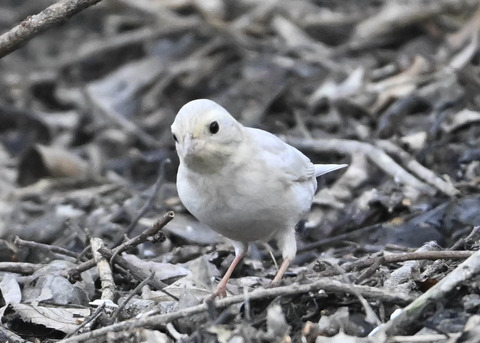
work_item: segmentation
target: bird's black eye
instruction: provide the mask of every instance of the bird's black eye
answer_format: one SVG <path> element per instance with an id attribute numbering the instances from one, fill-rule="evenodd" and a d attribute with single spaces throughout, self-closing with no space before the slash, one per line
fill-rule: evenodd
<path id="1" fill-rule="evenodd" d="M 172 134 L 172 136 L 176 143 L 177 142 L 178 144 L 178 140 L 175 134 Z"/>
<path id="2" fill-rule="evenodd" d="M 219 131 L 219 125 L 217 121 L 214 121 L 210 124 L 209 129 L 210 133 L 215 134 Z"/>

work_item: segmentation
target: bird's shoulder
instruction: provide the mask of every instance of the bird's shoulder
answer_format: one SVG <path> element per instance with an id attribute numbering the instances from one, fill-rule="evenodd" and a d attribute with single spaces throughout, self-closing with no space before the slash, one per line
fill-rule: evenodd
<path id="1" fill-rule="evenodd" d="M 271 167 L 287 176 L 291 181 L 301 181 L 310 180 L 315 174 L 313 163 L 304 154 L 294 147 L 288 144 L 275 135 L 263 130 L 254 128 L 246 128 L 246 132 L 257 157 L 271 168 Z"/>

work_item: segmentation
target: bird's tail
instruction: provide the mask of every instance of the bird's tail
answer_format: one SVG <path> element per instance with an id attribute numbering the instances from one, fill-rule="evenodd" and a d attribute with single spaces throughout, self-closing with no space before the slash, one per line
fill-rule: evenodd
<path id="1" fill-rule="evenodd" d="M 334 171 L 339 169 L 344 168 L 348 166 L 347 164 L 316 164 L 314 165 L 315 171 L 315 177 Z"/>

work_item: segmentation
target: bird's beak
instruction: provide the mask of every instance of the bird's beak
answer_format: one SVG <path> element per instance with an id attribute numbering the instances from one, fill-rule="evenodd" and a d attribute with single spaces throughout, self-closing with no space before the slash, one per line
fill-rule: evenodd
<path id="1" fill-rule="evenodd" d="M 196 155 L 200 149 L 201 147 L 200 141 L 191 134 L 188 134 L 185 138 L 183 144 L 184 149 L 184 153 L 186 156 L 191 155 Z"/>

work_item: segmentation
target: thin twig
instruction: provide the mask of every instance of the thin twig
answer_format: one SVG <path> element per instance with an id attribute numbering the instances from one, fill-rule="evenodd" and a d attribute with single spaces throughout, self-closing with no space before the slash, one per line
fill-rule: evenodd
<path id="1" fill-rule="evenodd" d="M 174 211 L 169 211 L 163 216 L 150 228 L 149 228 L 137 236 L 131 239 L 112 250 L 114 254 L 122 252 L 134 247 L 144 242 L 149 239 L 149 237 L 156 235 L 164 226 L 174 218 Z M 69 280 L 75 280 L 79 279 L 81 273 L 93 268 L 96 264 L 93 258 L 87 261 L 82 263 L 76 267 L 71 269 L 67 272 Z"/>
<path id="2" fill-rule="evenodd" d="M 468 249 L 470 245 L 473 245 L 478 239 L 480 235 L 480 226 L 475 226 L 470 233 L 469 233 L 467 237 L 463 237 L 453 244 L 450 249 L 452 250 L 456 250 L 461 248 L 464 249 Z"/>
<path id="3" fill-rule="evenodd" d="M 377 315 L 368 302 L 354 287 L 351 287 L 351 294 L 355 295 L 364 309 L 366 315 L 365 320 L 372 324 L 379 325 L 381 322 Z M 334 263 L 333 268 L 338 271 L 339 274 L 345 285 L 354 285 L 350 281 L 346 274 L 344 269 L 340 266 L 335 264 Z"/>
<path id="4" fill-rule="evenodd" d="M 18 246 L 24 246 L 29 248 L 43 250 L 48 251 L 54 253 L 60 254 L 78 259 L 79 258 L 79 254 L 57 246 L 49 245 L 32 241 L 27 241 L 20 239 L 17 235 L 14 241 L 14 244 Z"/>
<path id="5" fill-rule="evenodd" d="M 101 303 L 101 305 L 97 307 L 93 313 L 83 321 L 83 323 L 74 331 L 66 336 L 65 339 L 71 337 L 79 332 L 90 323 L 96 320 L 100 315 L 104 309 L 106 305 L 105 301 L 104 303 Z"/>
<path id="6" fill-rule="evenodd" d="M 27 17 L 18 25 L 13 28 L 9 31 L 0 36 L 0 58 L 5 56 L 14 51 L 30 40 L 34 37 L 56 25 L 67 21 L 69 18 L 87 8 L 101 1 L 102 0 L 62 0 L 53 4 L 38 14 Z"/>
<path id="7" fill-rule="evenodd" d="M 138 284 L 130 293 L 124 301 L 120 304 L 112 315 L 110 319 L 110 323 L 113 323 L 116 319 L 120 313 L 129 301 L 140 291 L 142 287 L 149 283 L 154 277 L 156 272 L 152 272 L 149 276 Z"/>
<path id="8" fill-rule="evenodd" d="M 151 227 L 135 237 L 123 243 L 114 249 L 113 250 L 115 256 L 136 246 L 146 241 L 151 237 L 157 235 L 164 226 L 174 218 L 174 211 L 169 211 L 163 216 L 159 219 Z"/>
<path id="9" fill-rule="evenodd" d="M 91 249 L 90 245 L 88 245 L 78 254 L 77 263 L 83 260 L 84 260 L 88 259 L 87 254 Z"/>
<path id="10" fill-rule="evenodd" d="M 357 284 L 361 284 L 363 280 L 367 279 L 367 278 L 375 273 L 381 265 L 385 263 L 384 258 L 384 256 L 380 256 L 365 270 L 356 278 L 356 282 Z"/>
<path id="11" fill-rule="evenodd" d="M 92 268 L 96 265 L 95 261 L 93 258 L 89 260 L 84 262 L 83 262 L 79 265 L 67 271 L 67 277 L 70 282 L 74 282 L 80 280 L 81 280 L 81 278 L 80 274 Z"/>
<path id="12" fill-rule="evenodd" d="M 154 202 L 162 184 L 163 184 L 165 172 L 165 166 L 172 162 L 167 158 L 161 162 L 158 173 L 158 175 L 152 194 L 139 212 L 133 221 L 131 222 L 126 231 L 126 236 L 129 236 L 136 226 L 138 222 L 152 206 Z"/>

